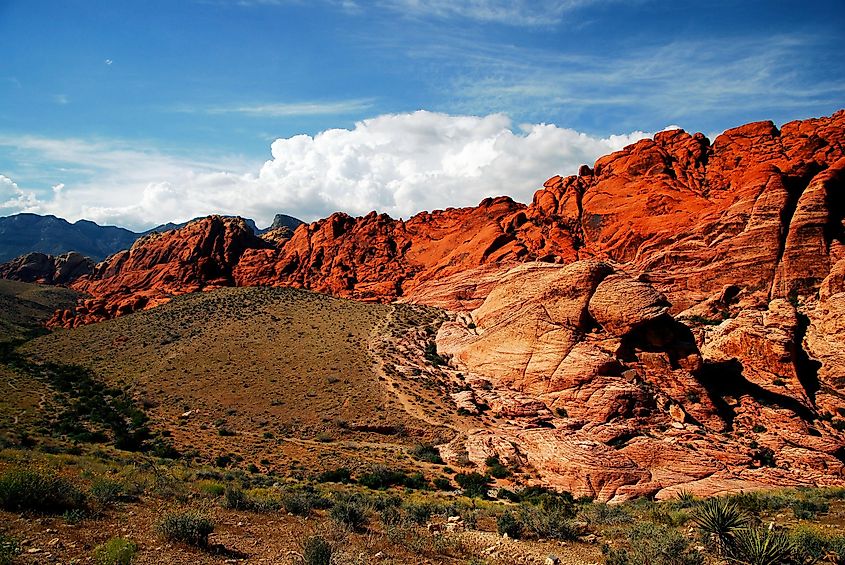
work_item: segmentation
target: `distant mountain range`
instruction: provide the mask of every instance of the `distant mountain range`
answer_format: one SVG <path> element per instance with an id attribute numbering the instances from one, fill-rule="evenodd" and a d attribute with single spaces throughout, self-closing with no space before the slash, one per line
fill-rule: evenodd
<path id="1" fill-rule="evenodd" d="M 113 226 L 101 226 L 92 221 L 82 220 L 72 223 L 52 215 L 41 215 L 29 213 L 21 213 L 14 215 L 0 218 L 0 262 L 4 262 L 28 253 L 37 252 L 53 255 L 74 251 L 98 261 L 102 260 L 118 251 L 129 248 L 138 238 L 149 233 L 167 231 L 183 227 L 190 222 L 162 224 L 144 232 L 134 232 L 127 229 Z M 259 230 L 253 220 L 247 219 L 246 223 L 257 234 L 280 228 L 294 229 L 303 222 L 297 218 L 277 213 L 271 226 L 265 230 Z"/>

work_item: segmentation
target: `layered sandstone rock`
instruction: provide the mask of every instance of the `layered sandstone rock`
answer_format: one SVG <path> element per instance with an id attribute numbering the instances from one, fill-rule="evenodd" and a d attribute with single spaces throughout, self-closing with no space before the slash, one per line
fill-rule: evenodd
<path id="1" fill-rule="evenodd" d="M 598 160 L 593 168 L 583 166 L 576 176 L 550 178 L 527 207 L 506 197 L 485 200 L 478 207 L 425 212 L 404 221 L 373 213 L 357 219 L 341 213 L 298 227 L 288 241 L 285 233 L 265 235 L 268 244 L 235 245 L 232 255 L 239 258 L 219 280 L 230 284 L 299 286 L 361 300 L 390 301 L 396 298 L 452 308 L 478 305 L 491 285 L 473 279 L 477 271 L 486 272 L 528 261 L 567 263 L 590 257 L 617 262 L 668 297 L 676 313 L 694 306 L 729 285 L 758 296 L 761 302 L 796 294 L 811 296 L 843 255 L 843 166 L 845 155 L 845 110 L 830 117 L 792 122 L 778 129 L 770 122 L 757 122 L 726 131 L 711 143 L 701 134 L 689 134 L 681 130 L 665 131 Z M 159 276 L 147 277 L 145 263 L 111 258 L 106 267 L 97 271 L 87 289 L 104 301 L 104 312 L 123 313 L 128 302 L 119 296 L 122 288 L 153 295 L 152 286 L 164 283 Z M 196 275 L 177 255 L 170 266 L 158 268 L 170 274 L 161 294 L 197 290 Z M 161 266 L 173 252 L 170 239 L 143 239 L 134 249 Z M 195 228 L 187 228 L 184 238 L 196 238 Z M 100 319 L 81 312 L 81 320 Z"/>
<path id="2" fill-rule="evenodd" d="M 511 457 L 532 468 L 548 485 L 604 500 L 619 500 L 635 496 L 671 496 L 681 487 L 703 495 L 768 485 L 839 484 L 845 479 L 845 435 L 824 422 L 813 382 L 807 376 L 798 341 L 802 330 L 801 314 L 787 300 L 775 299 L 764 308 L 743 307 L 736 316 L 701 332 L 701 352 L 690 329 L 667 314 L 671 306 L 657 290 L 602 261 L 581 261 L 565 266 L 529 262 L 503 273 L 482 304 L 442 325 L 437 337 L 438 352 L 447 355 L 469 389 L 456 394 L 455 401 L 467 412 L 506 420 L 457 438 L 441 451 L 449 462 L 458 464 L 464 456 L 481 466 L 489 456 Z M 829 300 L 831 308 L 808 335 L 820 355 L 839 356 L 843 338 L 837 300 Z M 824 393 L 835 402 L 838 380 L 825 377 Z M 738 296 L 730 290 L 719 299 L 729 303 Z M 830 342 L 821 341 L 822 332 L 834 336 Z"/>

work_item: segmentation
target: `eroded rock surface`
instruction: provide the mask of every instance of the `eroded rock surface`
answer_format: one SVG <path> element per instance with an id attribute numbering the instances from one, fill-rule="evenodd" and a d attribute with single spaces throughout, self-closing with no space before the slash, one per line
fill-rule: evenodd
<path id="1" fill-rule="evenodd" d="M 437 337 L 438 351 L 449 357 L 469 388 L 454 398 L 466 412 L 488 414 L 499 422 L 454 439 L 443 451 L 448 462 L 458 464 L 464 456 L 482 467 L 489 456 L 514 459 L 534 470 L 548 485 L 604 500 L 618 500 L 636 496 L 667 497 L 681 489 L 704 495 L 732 490 L 789 485 L 840 484 L 845 480 L 845 435 L 826 421 L 828 405 L 841 401 L 841 380 L 823 373 L 821 389 L 808 374 L 799 339 L 806 329 L 800 312 L 787 300 L 774 299 L 764 308 L 742 308 L 736 316 L 699 330 L 699 337 L 668 313 L 671 306 L 657 290 L 605 262 L 582 261 L 564 266 L 530 262 L 505 272 L 481 305 L 442 325 Z M 819 356 L 841 363 L 844 294 L 835 294 L 807 334 Z M 733 291 L 722 295 L 721 301 L 731 303 Z"/>
<path id="2" fill-rule="evenodd" d="M 439 346 L 466 375 L 467 389 L 451 399 L 464 410 L 496 415 L 487 428 L 455 440 L 454 453 L 490 451 L 524 459 L 550 484 L 607 499 L 644 494 L 667 496 L 681 487 L 703 494 L 766 485 L 842 483 L 845 457 L 845 169 L 845 110 L 828 117 L 791 122 L 779 128 L 765 121 L 728 130 L 714 140 L 679 130 L 661 132 L 581 168 L 578 175 L 550 178 L 527 206 L 504 197 L 486 199 L 476 207 L 425 212 L 404 221 L 373 213 L 356 219 L 341 213 L 275 236 L 259 238 L 239 219 L 208 217 L 176 231 L 146 237 L 70 284 L 92 297 L 73 310 L 57 313 L 53 325 L 70 326 L 102 320 L 159 304 L 174 295 L 230 285 L 298 286 L 360 300 L 418 302 L 456 311 L 456 320 L 440 329 Z"/>
<path id="3" fill-rule="evenodd" d="M 32 253 L 22 256 L 0 265 L 0 278 L 29 282 L 60 285 L 68 285 L 83 276 L 91 274 L 95 267 L 94 261 L 76 252 L 70 252 L 56 256 L 39 253 Z"/>

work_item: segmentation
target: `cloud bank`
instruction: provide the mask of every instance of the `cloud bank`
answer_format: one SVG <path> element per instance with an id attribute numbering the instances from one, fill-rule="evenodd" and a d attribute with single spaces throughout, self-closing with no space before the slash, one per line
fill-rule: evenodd
<path id="1" fill-rule="evenodd" d="M 63 184 L 41 194 L 19 188 L 9 177 L 0 177 L 0 209 L 6 214 L 22 211 L 51 213 L 71 219 L 83 218 L 138 229 L 213 213 L 235 214 L 253 218 L 261 225 L 269 224 L 274 214 L 281 212 L 310 221 L 340 210 L 358 216 L 374 210 L 406 218 L 420 211 L 474 205 L 487 196 L 508 195 L 525 203 L 550 175 L 574 173 L 580 164 L 591 164 L 599 157 L 649 135 L 640 131 L 600 138 L 550 124 L 514 125 L 506 115 L 460 116 L 421 111 L 411 113 L 383 115 L 356 123 L 353 129 L 328 129 L 313 136 L 301 135 L 278 139 L 270 146 L 272 157 L 257 170 L 230 165 L 217 167 L 207 159 L 179 160 L 148 149 L 98 142 L 87 147 L 85 141 L 32 139 L 22 147 L 34 157 L 65 164 L 88 175 L 79 181 L 55 179 Z"/>

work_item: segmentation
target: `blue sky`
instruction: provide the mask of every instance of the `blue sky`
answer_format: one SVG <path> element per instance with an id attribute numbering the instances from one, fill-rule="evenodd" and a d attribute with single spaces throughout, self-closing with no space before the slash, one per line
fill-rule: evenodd
<path id="1" fill-rule="evenodd" d="M 845 106 L 845 4 L 840 0 L 701 2 L 642 0 L 373 0 L 234 0 L 60 1 L 0 0 L 0 214 L 33 211 L 137 227 L 214 212 L 247 214 L 266 224 L 276 211 L 314 219 L 338 209 L 360 214 L 374 208 L 399 216 L 434 207 L 473 204 L 488 194 L 508 193 L 523 201 L 549 176 L 568 172 L 641 136 L 673 124 L 710 135 L 748 121 L 771 119 L 777 123 L 830 113 Z"/>

